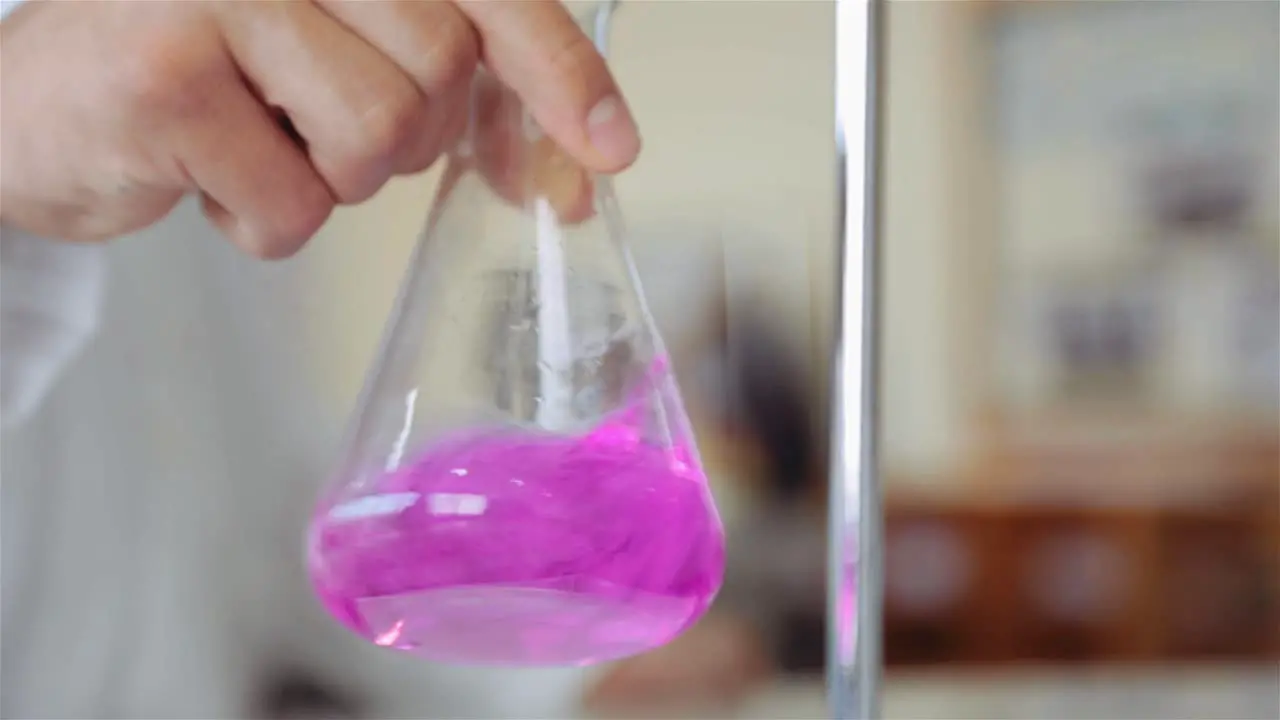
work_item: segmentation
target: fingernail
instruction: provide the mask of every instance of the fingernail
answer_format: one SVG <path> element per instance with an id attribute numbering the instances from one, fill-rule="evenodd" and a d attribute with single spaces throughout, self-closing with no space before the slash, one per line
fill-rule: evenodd
<path id="1" fill-rule="evenodd" d="M 626 106 L 618 96 L 611 95 L 597 103 L 587 115 L 587 126 L 588 136 L 593 146 L 611 163 L 622 165 L 632 161 L 639 150 L 640 140 L 637 128 Z"/>

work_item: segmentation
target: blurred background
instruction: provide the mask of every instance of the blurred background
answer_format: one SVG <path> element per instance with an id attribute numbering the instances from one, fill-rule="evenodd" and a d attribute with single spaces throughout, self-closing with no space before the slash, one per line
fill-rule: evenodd
<path id="1" fill-rule="evenodd" d="M 884 210 L 883 476 L 887 507 L 886 716 L 897 718 L 1274 718 L 1280 715 L 1280 95 L 1280 4 L 1273 2 L 957 2 L 890 2 L 887 21 Z M 670 646 L 591 675 L 580 704 L 585 716 L 822 718 L 827 391 L 835 283 L 834 4 L 829 2 L 633 2 L 620 10 L 610 55 L 646 138 L 646 153 L 616 184 L 646 290 L 675 362 L 730 539 L 727 585 L 708 619 Z M 314 645 L 324 619 L 298 620 L 290 642 L 273 643 L 272 601 L 289 617 L 306 601 L 296 550 L 316 475 L 293 460 L 319 457 L 356 400 L 439 174 L 396 181 L 368 204 L 338 213 L 298 261 L 264 271 L 226 251 L 222 297 L 242 296 L 250 273 L 301 310 L 289 322 L 262 320 L 263 306 L 242 305 L 231 322 L 242 346 L 204 346 L 180 299 L 162 308 L 124 281 L 115 290 L 166 323 L 179 363 L 217 365 L 242 395 L 209 406 L 180 402 L 183 382 L 152 380 L 140 401 L 197 417 L 241 417 L 220 431 L 236 450 L 208 452 L 209 484 L 225 473 L 257 487 L 250 503 L 197 494 L 183 501 L 189 526 L 227 546 L 194 570 L 175 560 L 173 572 L 215 576 L 232 599 L 216 606 L 258 655 L 190 670 L 200 678 L 282 671 L 263 716 L 342 715 L 325 678 L 346 678 L 339 655 L 387 686 L 412 684 L 347 644 Z M 259 357 L 288 336 L 307 351 L 277 374 L 303 386 L 273 406 Z M 198 454 L 183 424 L 152 423 L 179 460 L 168 471 L 190 477 Z M 190 699 L 190 688 L 135 683 L 138 697 Z M 145 266 L 135 247 L 177 253 L 172 237 L 113 249 Z M 152 653 L 154 667 L 182 665 L 196 650 L 170 647 Z M 140 269 L 135 279 L 168 283 L 171 298 L 205 290 Z M 493 678 L 465 686 L 472 695 L 501 695 L 516 685 Z M 255 454 L 275 464 L 271 483 L 240 470 Z M 23 688 L 46 676 L 51 698 L 67 689 L 60 672 L 24 675 Z M 170 619 L 184 624 L 214 601 L 204 597 Z M 56 649 L 55 629 L 18 629 Z M 123 366 L 146 361 L 117 339 Z M 464 701 L 438 713 L 480 718 Z M 97 451 L 84 454 L 82 469 L 112 461 Z M 6 592 L 19 571 L 6 546 Z M 215 629 L 198 641 L 239 647 Z M 229 531 L 230 522 L 255 523 L 270 531 Z M 63 620 L 87 615 L 73 601 Z M 321 667 L 298 680 L 291 668 Z M 147 643 L 174 645 L 153 630 Z"/>
<path id="2" fill-rule="evenodd" d="M 1280 5 L 1273 2 L 893 2 L 888 13 L 884 212 L 883 470 L 888 510 L 886 635 L 889 717 L 1276 717 L 1280 706 L 1280 238 L 1277 220 Z M 646 154 L 617 184 L 646 288 L 671 346 L 731 537 L 729 582 L 714 616 L 670 648 L 618 667 L 588 693 L 592 713 L 653 713 L 658 696 L 673 714 L 703 717 L 714 709 L 750 717 L 821 717 L 825 423 L 834 280 L 833 4 L 776 2 L 627 3 L 617 19 L 612 59 L 646 136 Z M 333 306 L 321 315 L 334 345 L 319 380 L 338 407 L 349 407 L 394 291 L 433 180 L 404 182 L 331 223 L 319 250 L 333 267 Z"/>

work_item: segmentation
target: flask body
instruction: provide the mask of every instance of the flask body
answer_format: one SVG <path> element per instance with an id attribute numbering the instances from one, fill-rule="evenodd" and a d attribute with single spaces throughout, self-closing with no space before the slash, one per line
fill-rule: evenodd
<path id="1" fill-rule="evenodd" d="M 318 502 L 307 536 L 307 566 L 321 603 L 336 620 L 371 642 L 442 662 L 515 665 L 580 665 L 636 654 L 668 642 L 702 616 L 719 589 L 724 563 L 724 538 L 676 383 L 623 239 L 624 231 L 608 179 L 586 172 L 541 133 L 515 97 L 483 73 L 474 80 L 471 125 L 449 161 L 379 352 L 357 406 L 335 479 Z"/>

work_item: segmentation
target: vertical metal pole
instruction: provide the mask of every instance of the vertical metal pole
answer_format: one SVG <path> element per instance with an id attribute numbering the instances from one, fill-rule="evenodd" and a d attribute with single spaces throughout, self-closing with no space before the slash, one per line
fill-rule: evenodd
<path id="1" fill-rule="evenodd" d="M 877 247 L 879 220 L 881 73 L 880 55 L 884 5 L 881 0 L 836 0 L 836 135 L 839 164 L 838 316 L 834 352 L 828 568 L 827 686 L 830 717 L 840 720 L 874 720 L 880 712 L 883 573 L 882 562 L 882 508 L 877 469 L 877 394 L 879 269 Z"/>

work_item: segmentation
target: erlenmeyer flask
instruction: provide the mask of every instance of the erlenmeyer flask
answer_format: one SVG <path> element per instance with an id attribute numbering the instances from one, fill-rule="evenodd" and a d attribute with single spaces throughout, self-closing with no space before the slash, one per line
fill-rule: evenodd
<path id="1" fill-rule="evenodd" d="M 334 618 L 369 641 L 438 661 L 473 664 L 538 665 L 587 664 L 639 653 L 666 643 L 696 621 L 711 603 L 723 575 L 724 540 L 681 398 L 630 258 L 609 180 L 583 170 L 538 129 L 515 96 L 481 70 L 473 85 L 471 127 L 452 154 L 358 407 L 334 484 L 321 497 L 308 533 L 308 566 L 317 594 Z"/>

